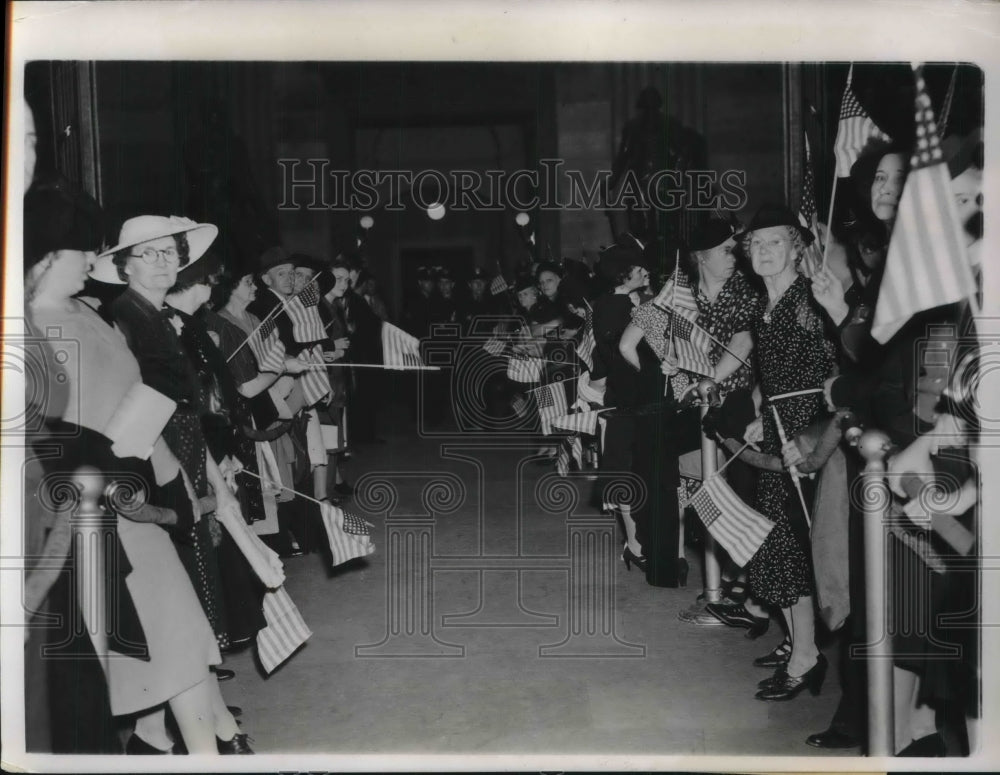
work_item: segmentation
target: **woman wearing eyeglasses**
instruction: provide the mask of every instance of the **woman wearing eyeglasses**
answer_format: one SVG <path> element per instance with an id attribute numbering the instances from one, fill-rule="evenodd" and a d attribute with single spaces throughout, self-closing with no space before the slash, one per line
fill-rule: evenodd
<path id="1" fill-rule="evenodd" d="M 195 366 L 182 345 L 180 334 L 184 324 L 181 313 L 165 304 L 168 292 L 175 286 L 179 269 L 203 257 L 219 230 L 212 224 L 199 224 L 185 218 L 144 215 L 124 222 L 117 246 L 99 256 L 90 276 L 98 281 L 129 286 L 111 305 L 112 313 L 138 363 L 144 383 L 178 403 L 176 409 L 162 432 L 163 439 L 182 466 L 199 500 L 214 496 L 214 513 L 221 518 L 243 519 L 237 497 L 231 492 L 215 458 L 209 453 L 202 425 L 204 395 Z M 212 543 L 219 529 L 211 515 L 203 515 L 184 539 L 176 541 L 176 547 L 195 588 L 221 649 L 229 647 L 218 564 Z M 252 753 L 223 703 L 215 708 L 220 751 L 228 753 Z"/>

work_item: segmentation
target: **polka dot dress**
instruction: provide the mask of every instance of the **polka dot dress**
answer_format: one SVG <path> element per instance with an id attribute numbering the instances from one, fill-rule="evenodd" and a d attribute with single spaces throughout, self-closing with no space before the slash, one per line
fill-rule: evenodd
<path id="1" fill-rule="evenodd" d="M 781 443 L 768 397 L 821 386 L 834 369 L 835 347 L 825 336 L 823 322 L 812 305 L 808 279 L 800 275 L 778 301 L 771 313 L 765 314 L 766 298 L 759 303 L 754 325 L 754 336 L 759 360 L 761 388 L 766 401 L 762 409 L 764 425 L 763 452 L 780 455 Z M 813 588 L 807 529 L 797 493 L 789 474 L 764 471 L 759 475 L 756 508 L 776 525 L 760 549 L 747 566 L 748 580 L 756 596 L 779 607 L 791 607 L 800 597 L 811 596 Z M 822 393 L 777 400 L 775 404 L 787 436 L 791 438 L 826 414 Z M 810 501 L 811 484 L 803 479 L 806 502 Z"/>
<path id="2" fill-rule="evenodd" d="M 193 527 L 186 542 L 177 542 L 178 553 L 187 571 L 221 650 L 227 649 L 230 645 L 226 627 L 222 598 L 221 580 L 216 551 L 212 541 L 212 524 L 214 517 L 203 516 Z M 195 414 L 179 409 L 171 418 L 163 432 L 164 439 L 190 479 L 198 498 L 208 493 L 206 470 L 206 445 L 202 431 L 200 419 Z"/>

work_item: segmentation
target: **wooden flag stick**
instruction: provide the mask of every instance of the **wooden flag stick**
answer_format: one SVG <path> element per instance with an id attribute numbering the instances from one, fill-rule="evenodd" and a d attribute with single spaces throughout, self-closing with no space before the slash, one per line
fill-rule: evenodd
<path id="1" fill-rule="evenodd" d="M 313 497 L 306 495 L 295 490 L 280 483 L 274 482 L 249 470 L 244 468 L 237 473 L 246 474 L 254 477 L 262 482 L 271 486 L 276 487 L 291 493 L 296 496 L 321 506 L 326 505 L 332 506 L 333 504 L 319 500 Z M 365 524 L 369 527 L 375 527 L 373 524 L 364 519 Z"/>
<path id="2" fill-rule="evenodd" d="M 770 397 L 771 401 L 779 400 L 799 396 L 818 393 L 822 393 L 824 389 L 822 388 L 813 388 L 781 394 Z"/>
<path id="3" fill-rule="evenodd" d="M 807 526 L 811 529 L 811 520 L 799 479 L 800 475 L 797 466 L 792 465 L 789 469 L 793 484 L 798 494 L 803 511 Z M 771 407 L 775 420 L 778 432 L 782 445 L 787 444 L 788 440 L 776 408 L 772 403 Z"/>

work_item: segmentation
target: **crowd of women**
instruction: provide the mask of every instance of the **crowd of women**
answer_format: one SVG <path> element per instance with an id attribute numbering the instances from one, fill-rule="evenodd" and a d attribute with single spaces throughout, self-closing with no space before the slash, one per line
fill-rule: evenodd
<path id="1" fill-rule="evenodd" d="M 781 643 L 753 663 L 774 672 L 751 689 L 761 701 L 789 701 L 806 690 L 819 694 L 829 666 L 817 643 L 839 637 L 842 698 L 829 728 L 805 740 L 816 748 L 864 748 L 866 732 L 864 569 L 859 482 L 863 461 L 843 437 L 857 441 L 857 428 L 877 428 L 889 435 L 893 514 L 907 515 L 890 536 L 895 672 L 896 753 L 910 756 L 966 753 L 979 713 L 979 666 L 975 618 L 978 478 L 970 453 L 978 433 L 974 408 L 975 334 L 968 300 L 920 312 L 884 345 L 872 338 L 871 328 L 893 227 L 910 164 L 910 149 L 874 142 L 858 157 L 838 195 L 832 224 L 810 229 L 787 206 L 763 205 L 745 226 L 719 219 L 705 221 L 672 257 L 646 248 L 629 235 L 602 252 L 593 272 L 578 271 L 577 262 L 534 264 L 507 293 L 517 303 L 518 324 L 507 329 L 507 348 L 492 353 L 511 364 L 535 358 L 537 370 L 508 369 L 508 396 L 532 395 L 540 418 L 552 402 L 544 390 L 558 383 L 567 417 L 599 410 L 600 468 L 594 503 L 619 519 L 625 537 L 621 557 L 627 570 L 638 566 L 651 586 L 676 587 L 686 585 L 684 504 L 701 471 L 690 463 L 707 436 L 725 449 L 727 484 L 774 526 L 745 568 L 729 567 L 722 602 L 705 605 L 703 615 L 760 636 L 775 616 L 786 633 Z M 979 278 L 978 248 L 982 233 L 982 133 L 943 141 L 957 211 L 975 276 Z M 694 372 L 679 356 L 676 343 L 683 324 L 682 295 L 707 339 L 709 367 Z M 695 403 L 704 378 L 714 380 L 724 401 L 702 421 Z M 606 483 L 623 471 L 642 482 L 643 498 L 615 497 Z M 935 506 L 925 496 L 935 488 L 943 495 Z M 555 456 L 558 444 L 538 451 Z M 584 344 L 593 335 L 593 353 Z"/>
<path id="2" fill-rule="evenodd" d="M 602 252 L 593 272 L 582 262 L 543 262 L 525 268 L 512 285 L 476 269 L 459 295 L 449 270 L 421 268 L 402 323 L 417 338 L 433 339 L 432 323 L 459 323 L 468 335 L 476 318 L 500 315 L 511 321 L 491 329 L 510 378 L 489 383 L 487 402 L 529 405 L 539 389 L 558 384 L 568 413 L 601 410 L 599 455 L 595 505 L 622 520 L 624 561 L 657 587 L 684 587 L 688 573 L 679 489 L 687 456 L 711 436 L 732 457 L 725 476 L 738 495 L 774 525 L 745 569 L 732 568 L 723 602 L 709 606 L 710 614 L 759 636 L 774 615 L 786 637 L 753 664 L 775 671 L 751 690 L 761 701 L 787 701 L 822 688 L 828 665 L 816 642 L 824 629 L 841 632 L 843 696 L 830 728 L 807 739 L 817 748 L 864 747 L 865 659 L 851 648 L 866 641 L 859 502 L 850 495 L 861 470 L 857 454 L 841 442 L 845 418 L 888 433 L 895 448 L 889 468 L 902 475 L 893 486 L 900 516 L 892 575 L 903 617 L 930 605 L 931 628 L 897 637 L 896 751 L 920 755 L 964 751 L 979 708 L 978 654 L 968 621 L 945 629 L 938 614 L 971 611 L 976 582 L 948 567 L 948 556 L 975 554 L 978 481 L 970 454 L 976 431 L 964 364 L 975 355 L 960 348 L 946 361 L 919 358 L 930 325 L 969 332 L 969 305 L 961 302 L 918 315 L 883 346 L 869 332 L 910 156 L 905 149 L 877 146 L 858 157 L 833 223 L 813 234 L 787 206 L 763 205 L 747 224 L 707 219 L 673 255 L 628 237 Z M 147 753 L 251 753 L 248 737 L 220 689 L 222 654 L 248 645 L 266 624 L 261 602 L 269 586 L 234 538 L 249 527 L 266 542 L 265 563 L 324 548 L 320 507 L 351 497 L 340 468 L 346 430 L 374 440 L 373 382 L 337 363 L 380 363 L 381 306 L 356 255 L 325 262 L 273 246 L 247 266 L 225 266 L 211 250 L 218 228 L 182 218 L 146 214 L 126 221 L 108 249 L 100 207 L 63 181 L 37 180 L 25 193 L 24 270 L 27 320 L 43 347 L 44 367 L 31 391 L 48 422 L 33 433 L 28 472 L 28 556 L 46 556 L 67 519 L 43 492 L 58 477 L 102 476 L 102 493 L 113 508 L 107 589 L 116 626 L 106 643 L 83 632 L 29 628 L 29 653 L 86 654 L 91 659 L 29 659 L 28 730 L 37 751 Z M 944 143 L 953 189 L 977 273 L 981 218 L 981 134 Z M 973 541 L 950 541 L 918 520 L 925 503 L 911 488 L 912 479 L 956 490 L 937 516 L 950 517 Z M 707 370 L 696 372 L 678 353 L 684 299 L 709 341 Z M 36 593 L 38 614 L 57 613 L 70 622 L 79 603 L 67 575 L 55 575 Z M 703 421 L 692 400 L 705 376 L 715 381 L 723 400 Z M 639 502 L 609 492 L 608 477 L 626 471 L 644 484 Z M 456 401 L 431 390 L 436 421 Z M 109 290 L 102 304 L 83 290 L 89 277 Z M 821 265 L 807 257 L 818 236 L 827 258 Z M 538 457 L 557 456 L 558 445 L 548 436 Z M 816 539 L 831 532 L 844 538 L 832 549 Z M 942 644 L 956 644 L 959 657 L 945 658 Z M 538 364 L 527 377 L 512 364 Z M 54 441 L 64 454 L 45 457 Z M 905 573 L 930 573 L 928 584 Z"/>

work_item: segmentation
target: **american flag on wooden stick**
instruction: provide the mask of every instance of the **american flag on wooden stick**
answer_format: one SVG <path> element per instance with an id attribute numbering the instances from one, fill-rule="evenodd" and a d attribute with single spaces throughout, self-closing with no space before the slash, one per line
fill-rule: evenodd
<path id="1" fill-rule="evenodd" d="M 266 673 L 270 673 L 293 654 L 312 634 L 295 605 L 283 587 L 265 591 L 262 604 L 263 612 L 267 626 L 258 631 L 256 639 L 260 661 Z"/>
<path id="2" fill-rule="evenodd" d="M 728 485 L 720 475 L 713 475 L 703 484 L 689 502 L 715 540 L 728 552 L 733 561 L 742 567 L 753 557 L 769 534 L 775 524 L 745 504 Z"/>
<path id="3" fill-rule="evenodd" d="M 586 365 L 588 369 L 593 370 L 593 354 L 596 347 L 596 341 L 593 330 L 593 316 L 591 311 L 587 310 L 585 318 L 585 323 L 580 342 L 576 348 L 576 352 L 579 357 Z"/>
<path id="4" fill-rule="evenodd" d="M 334 567 L 354 559 L 372 554 L 376 548 L 371 540 L 369 528 L 363 519 L 328 503 L 320 503 L 321 515 L 332 554 L 332 563 Z"/>
<path id="5" fill-rule="evenodd" d="M 496 275 L 491 282 L 489 287 L 491 295 L 497 295 L 507 290 L 509 286 L 502 275 Z"/>
<path id="6" fill-rule="evenodd" d="M 942 153 L 933 111 L 922 75 L 922 67 L 915 70 L 916 86 L 916 127 L 917 147 L 911 159 L 911 170 L 904 186 L 890 244 L 871 331 L 873 338 L 882 343 L 886 342 L 916 313 L 962 299 L 975 293 L 976 287 L 951 187 L 949 172 Z"/>
<path id="7" fill-rule="evenodd" d="M 798 218 L 802 226 L 811 231 L 816 239 L 806 248 L 806 252 L 799 269 L 807 277 L 812 277 L 822 264 L 822 254 L 819 237 L 815 180 L 808 135 L 804 135 L 804 164 L 802 190 Z"/>
<path id="8" fill-rule="evenodd" d="M 324 339 L 326 335 L 322 320 L 320 316 L 318 307 L 320 296 L 315 277 L 300 292 L 285 302 L 285 311 L 292 323 L 294 341 L 301 343 L 310 343 Z"/>
<path id="9" fill-rule="evenodd" d="M 317 368 L 310 369 L 304 372 L 301 377 L 301 384 L 306 407 L 312 406 L 321 400 L 330 393 L 332 389 L 322 356 L 322 346 L 317 344 L 309 352 L 309 361 L 317 365 Z"/>
<path id="10" fill-rule="evenodd" d="M 673 317 L 672 333 L 673 337 L 673 344 L 679 368 L 685 371 L 710 376 L 714 376 L 714 368 L 709 358 L 712 342 L 706 332 L 686 315 L 674 312 Z"/>
<path id="11" fill-rule="evenodd" d="M 566 414 L 568 409 L 565 388 L 560 380 L 549 384 L 541 386 L 532 390 L 536 400 L 541 427 L 543 435 L 550 435 L 552 420 Z"/>
<path id="12" fill-rule="evenodd" d="M 407 368 L 418 368 L 424 366 L 420 353 L 420 344 L 419 340 L 390 323 L 383 321 L 381 334 L 384 364 L 387 368 L 401 370 Z"/>
<path id="13" fill-rule="evenodd" d="M 875 124 L 858 101 L 852 87 L 853 64 L 848 76 L 842 99 L 834 150 L 836 162 L 836 173 L 838 177 L 849 177 L 851 167 L 870 140 L 892 141 L 890 137 Z"/>
<path id="14" fill-rule="evenodd" d="M 541 360 L 537 358 L 532 358 L 516 352 L 513 352 L 508 359 L 507 377 L 513 381 L 523 383 L 531 383 L 540 381 L 543 368 L 543 364 Z"/>
<path id="15" fill-rule="evenodd" d="M 247 343 L 257 361 L 259 371 L 264 372 L 282 373 L 284 369 L 285 347 L 278 336 L 275 318 L 271 317 L 266 320 L 253 332 L 248 336 Z"/>

